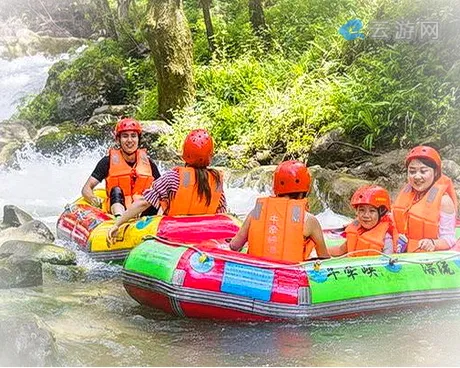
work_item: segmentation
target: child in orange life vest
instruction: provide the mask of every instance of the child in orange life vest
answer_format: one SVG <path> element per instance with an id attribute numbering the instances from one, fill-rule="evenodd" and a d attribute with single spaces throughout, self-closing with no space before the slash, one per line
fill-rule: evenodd
<path id="1" fill-rule="evenodd" d="M 373 256 L 377 255 L 381 252 L 387 254 L 396 253 L 397 249 L 397 241 L 398 237 L 389 214 L 391 204 L 388 192 L 382 187 L 375 185 L 367 185 L 358 189 L 353 195 L 351 201 L 351 205 L 355 208 L 357 219 L 345 228 L 346 237 L 346 241 L 341 245 L 329 249 L 332 256 L 340 256 L 349 252 L 351 257 L 361 256 Z"/>
<path id="2" fill-rule="evenodd" d="M 171 216 L 182 215 L 200 215 L 226 212 L 226 201 L 223 189 L 223 182 L 221 172 L 208 167 L 213 157 L 214 147 L 212 138 L 206 130 L 197 129 L 190 132 L 184 141 L 182 157 L 186 163 L 185 167 L 176 167 L 168 171 L 155 181 L 152 187 L 144 192 L 142 198 L 133 203 L 132 207 L 125 212 L 115 223 L 109 231 L 107 237 L 108 242 L 111 243 L 117 234 L 119 226 L 138 215 L 146 209 L 152 206 L 158 209 L 162 208 L 164 214 Z"/>
<path id="3" fill-rule="evenodd" d="M 230 248 L 235 251 L 239 251 L 248 240 L 248 253 L 252 255 L 278 261 L 301 262 L 309 258 L 311 250 L 315 247 L 317 256 L 323 258 L 330 258 L 319 222 L 313 215 L 307 212 L 307 202 L 306 197 L 310 189 L 311 178 L 308 169 L 303 163 L 296 161 L 287 161 L 279 164 L 274 173 L 274 189 L 275 197 L 258 198 L 255 207 L 247 217 L 243 225 L 237 234 L 230 242 Z"/>
<path id="4" fill-rule="evenodd" d="M 440 155 L 434 148 L 426 146 L 418 146 L 411 150 L 406 158 L 407 177 L 408 182 L 399 194 L 393 205 L 392 211 L 395 223 L 399 233 L 404 235 L 407 239 L 407 252 L 419 252 L 451 249 L 455 243 L 455 233 L 457 206 L 457 198 L 452 181 L 446 176 L 442 174 L 442 164 Z"/>
<path id="5" fill-rule="evenodd" d="M 139 122 L 130 118 L 125 118 L 118 122 L 115 129 L 115 139 L 121 149 L 110 149 L 109 155 L 102 158 L 82 188 L 82 194 L 86 201 L 96 207 L 101 207 L 102 203 L 102 199 L 96 196 L 93 190 L 99 183 L 105 180 L 106 184 L 107 202 L 107 207 L 111 213 L 117 216 L 122 214 L 132 203 L 136 198 L 140 197 L 143 191 L 151 186 L 152 181 L 160 177 L 159 170 L 153 161 L 149 158 L 145 149 L 140 149 L 139 144 L 142 128 Z M 155 215 L 156 211 L 148 211 L 144 214 Z"/>

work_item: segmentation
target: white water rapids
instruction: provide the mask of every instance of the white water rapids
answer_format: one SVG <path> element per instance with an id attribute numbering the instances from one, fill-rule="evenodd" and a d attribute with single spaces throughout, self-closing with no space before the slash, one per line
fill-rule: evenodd
<path id="1" fill-rule="evenodd" d="M 457 339 L 460 334 L 460 305 L 432 306 L 390 311 L 347 319 L 270 324 L 258 323 L 225 323 L 177 318 L 141 307 L 125 293 L 119 278 L 108 279 L 118 272 L 79 255 L 77 263 L 85 268 L 100 271 L 107 280 L 96 279 L 79 282 L 67 282 L 45 283 L 42 288 L 0 290 L 0 312 L 8 317 L 22 319 L 31 314 L 40 318 L 52 333 L 56 341 L 58 361 L 53 365 L 72 366 L 262 366 L 440 366 L 458 366 L 460 355 Z M 107 151 L 107 146 L 91 149 L 82 148 L 77 157 L 66 151 L 52 157 L 45 157 L 30 147 L 23 150 L 18 157 L 18 167 L 13 169 L 0 169 L 0 216 L 6 203 L 16 205 L 47 224 L 54 233 L 57 218 L 66 204 L 76 199 L 80 194 L 81 187 L 98 161 Z M 9 61 L 0 60 L 0 120 L 13 115 L 18 97 L 39 91 L 45 83 L 47 70 L 53 62 L 40 56 L 35 56 Z M 239 214 L 247 213 L 260 193 L 250 188 L 227 188 L 226 193 L 230 211 Z M 331 227 L 343 224 L 343 219 L 328 211 L 318 215 L 323 226 Z M 15 365 L 29 365 L 18 361 Z M 166 169 L 160 164 L 161 172 Z"/>

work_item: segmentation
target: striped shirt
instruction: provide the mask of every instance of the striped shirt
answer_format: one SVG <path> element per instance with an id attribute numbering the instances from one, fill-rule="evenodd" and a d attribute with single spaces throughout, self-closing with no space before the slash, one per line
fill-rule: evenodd
<path id="1" fill-rule="evenodd" d="M 144 199 L 148 202 L 154 207 L 158 209 L 161 207 L 160 201 L 167 201 L 175 195 L 179 188 L 180 182 L 179 172 L 175 170 L 167 170 L 159 179 L 155 180 L 151 188 L 144 190 L 143 195 Z M 222 192 L 217 210 L 217 213 L 225 213 L 227 210 L 227 205 L 225 195 L 223 191 Z"/>

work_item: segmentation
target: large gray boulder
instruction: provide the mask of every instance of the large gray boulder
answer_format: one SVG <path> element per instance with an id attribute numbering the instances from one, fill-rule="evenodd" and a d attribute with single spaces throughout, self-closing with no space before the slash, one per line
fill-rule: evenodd
<path id="1" fill-rule="evenodd" d="M 33 217 L 23 210 L 13 205 L 5 205 L 3 209 L 3 221 L 0 225 L 0 229 L 3 229 L 11 227 L 18 227 L 24 224 L 33 220 Z"/>
<path id="2" fill-rule="evenodd" d="M 326 168 L 334 168 L 337 166 L 349 166 L 351 163 L 359 161 L 368 156 L 362 151 L 353 147 L 352 143 L 348 136 L 345 133 L 343 128 L 337 128 L 325 134 L 314 141 L 310 154 L 308 156 L 308 162 L 310 166 L 319 165 Z"/>
<path id="3" fill-rule="evenodd" d="M 32 220 L 18 227 L 11 227 L 4 230 L 0 232 L 0 245 L 7 241 L 12 240 L 19 240 L 35 242 L 42 243 L 50 243 L 54 242 L 55 238 L 51 231 L 45 224 L 38 220 Z"/>
<path id="4" fill-rule="evenodd" d="M 0 366 L 52 366 L 57 365 L 57 350 L 54 337 L 48 326 L 37 316 L 32 314 L 17 316 L 6 315 L 0 315 Z"/>
<path id="5" fill-rule="evenodd" d="M 16 288 L 38 286 L 42 285 L 43 283 L 42 267 L 40 262 L 36 260 L 33 260 L 8 254 L 0 255 L 0 289 Z"/>
<path id="6" fill-rule="evenodd" d="M 4 243 L 0 246 L 0 255 L 5 254 L 11 254 L 38 261 L 58 265 L 72 265 L 76 264 L 76 257 L 75 253 L 68 249 L 51 244 L 36 243 L 22 240 L 11 240 Z"/>

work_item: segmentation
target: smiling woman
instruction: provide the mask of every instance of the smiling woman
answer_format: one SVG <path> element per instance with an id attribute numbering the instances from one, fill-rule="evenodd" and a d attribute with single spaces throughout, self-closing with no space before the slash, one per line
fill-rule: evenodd
<path id="1" fill-rule="evenodd" d="M 393 206 L 393 213 L 397 230 L 408 238 L 407 251 L 412 252 L 443 250 L 449 250 L 455 243 L 455 220 L 457 209 L 457 198 L 452 181 L 442 173 L 442 165 L 439 153 L 433 148 L 426 146 L 418 146 L 411 150 L 406 158 L 406 162 L 408 183 L 399 194 Z"/>

